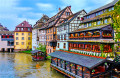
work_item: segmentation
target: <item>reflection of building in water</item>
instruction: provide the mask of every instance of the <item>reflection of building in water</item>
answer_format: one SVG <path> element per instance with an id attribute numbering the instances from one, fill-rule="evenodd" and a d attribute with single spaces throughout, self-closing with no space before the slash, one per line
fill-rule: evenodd
<path id="1" fill-rule="evenodd" d="M 21 77 L 26 76 L 31 74 L 30 68 L 31 70 L 32 60 L 31 55 L 25 54 L 19 53 L 21 54 L 15 54 L 15 67 L 17 75 Z"/>

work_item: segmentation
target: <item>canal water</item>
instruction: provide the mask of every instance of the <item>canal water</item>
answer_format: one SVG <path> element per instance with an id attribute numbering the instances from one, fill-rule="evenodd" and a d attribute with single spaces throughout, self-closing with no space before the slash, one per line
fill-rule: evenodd
<path id="1" fill-rule="evenodd" d="M 64 75 L 61 74 L 61 73 L 54 71 L 56 70 L 51 70 L 50 67 L 50 62 L 49 60 L 45 61 L 36 62 L 32 61 L 31 55 L 30 54 L 20 53 L 0 53 L 0 78 L 65 78 Z"/>

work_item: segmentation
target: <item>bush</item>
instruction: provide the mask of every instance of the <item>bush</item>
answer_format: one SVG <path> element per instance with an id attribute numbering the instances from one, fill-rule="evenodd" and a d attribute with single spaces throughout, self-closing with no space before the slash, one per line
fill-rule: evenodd
<path id="1" fill-rule="evenodd" d="M 47 56 L 46 59 L 51 59 L 51 56 Z"/>
<path id="2" fill-rule="evenodd" d="M 19 51 L 19 52 L 31 54 L 31 51 L 33 50 L 29 50 L 25 51 Z"/>

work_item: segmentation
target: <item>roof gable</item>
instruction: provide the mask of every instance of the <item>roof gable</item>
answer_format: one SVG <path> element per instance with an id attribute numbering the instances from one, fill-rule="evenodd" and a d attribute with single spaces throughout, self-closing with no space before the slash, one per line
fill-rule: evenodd
<path id="1" fill-rule="evenodd" d="M 16 26 L 17 27 L 24 27 L 22 28 L 27 27 L 32 27 L 27 21 L 23 21 L 23 22 Z"/>

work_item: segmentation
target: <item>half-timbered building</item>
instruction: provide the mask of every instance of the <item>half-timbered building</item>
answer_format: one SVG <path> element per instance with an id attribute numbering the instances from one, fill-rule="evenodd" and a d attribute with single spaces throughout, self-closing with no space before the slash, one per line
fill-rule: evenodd
<path id="1" fill-rule="evenodd" d="M 62 10 L 59 8 L 59 12 L 48 20 L 46 26 L 47 26 L 46 31 L 46 39 L 47 47 L 46 45 L 47 53 L 47 54 L 52 53 L 54 50 L 55 52 L 56 46 L 57 40 L 56 42 L 57 36 L 57 29 L 56 28 L 59 24 L 61 22 L 66 18 L 73 14 L 71 10 L 71 6 L 68 6 Z"/>
<path id="2" fill-rule="evenodd" d="M 68 33 L 72 31 L 74 31 L 78 29 L 79 29 L 79 24 L 82 22 L 83 18 L 82 17 L 86 14 L 85 10 L 82 10 L 70 16 L 64 20 L 60 23 L 59 22 L 59 26 L 57 26 L 57 45 L 56 50 L 62 49 L 67 50 L 68 50 L 68 44 L 67 40 L 69 39 L 69 34 Z"/>
<path id="3" fill-rule="evenodd" d="M 120 69 L 117 67 L 120 66 L 120 62 L 118 59 L 117 62 L 114 54 L 114 46 L 115 42 L 114 37 L 115 39 L 115 34 L 114 30 L 112 26 L 113 21 L 111 15 L 108 13 L 114 11 L 114 8 L 115 4 L 120 0 L 115 0 L 110 3 L 99 8 L 90 12 L 83 17 L 84 19 L 80 25 L 78 30 L 77 30 L 70 32 L 69 31 L 69 35 L 68 46 L 69 50 L 61 50 L 48 54 L 52 57 L 51 62 L 51 68 L 52 68 L 70 77 L 71 78 L 110 78 L 114 77 L 118 78 L 120 77 L 118 73 L 119 73 Z"/>

